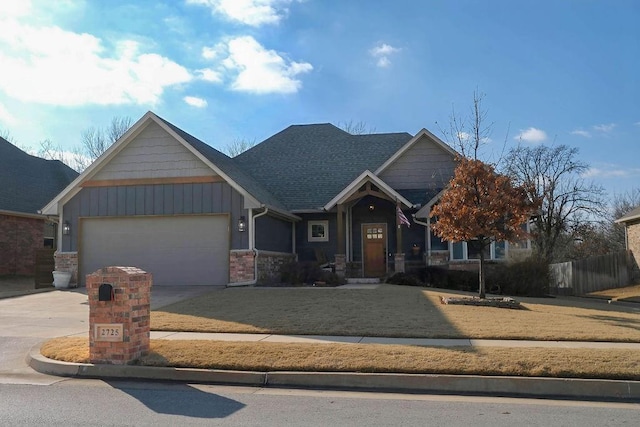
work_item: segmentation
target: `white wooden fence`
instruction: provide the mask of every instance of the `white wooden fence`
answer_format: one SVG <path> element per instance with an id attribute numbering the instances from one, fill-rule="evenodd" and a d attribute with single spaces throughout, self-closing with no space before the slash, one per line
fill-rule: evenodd
<path id="1" fill-rule="evenodd" d="M 550 288 L 551 293 L 563 295 L 582 295 L 601 290 L 628 286 L 630 282 L 631 252 L 627 251 L 620 252 L 569 262 L 550 264 L 550 275 L 551 279 Z"/>

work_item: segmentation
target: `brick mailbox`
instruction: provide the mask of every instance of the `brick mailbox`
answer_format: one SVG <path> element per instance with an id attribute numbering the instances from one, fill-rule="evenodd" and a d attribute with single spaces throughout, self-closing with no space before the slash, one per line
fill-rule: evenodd
<path id="1" fill-rule="evenodd" d="M 90 350 L 90 363 L 127 364 L 147 353 L 149 349 L 150 325 L 150 294 L 152 283 L 152 275 L 136 267 L 106 267 L 86 276 L 86 284 L 90 308 L 89 320 Z"/>

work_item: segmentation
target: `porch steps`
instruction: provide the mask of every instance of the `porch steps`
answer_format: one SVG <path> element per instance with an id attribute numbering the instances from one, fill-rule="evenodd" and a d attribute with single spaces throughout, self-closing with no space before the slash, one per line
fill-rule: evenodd
<path id="1" fill-rule="evenodd" d="M 380 279 L 378 278 L 347 278 L 346 280 L 347 284 L 378 284 L 380 283 Z"/>

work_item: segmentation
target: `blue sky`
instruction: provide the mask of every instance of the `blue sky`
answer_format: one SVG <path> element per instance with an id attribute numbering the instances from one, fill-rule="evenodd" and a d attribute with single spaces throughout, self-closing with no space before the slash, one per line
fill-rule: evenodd
<path id="1" fill-rule="evenodd" d="M 136 120 L 149 109 L 220 150 L 236 139 L 260 141 L 292 124 L 362 122 L 377 132 L 417 132 L 424 127 L 441 137 L 440 128 L 447 128 L 452 108 L 467 113 L 475 90 L 485 93 L 484 105 L 493 128 L 489 151 L 521 144 L 566 144 L 580 149 L 580 159 L 592 165 L 588 176 L 614 194 L 640 186 L 640 2 L 633 0 L 440 1 L 382 0 L 140 0 L 136 1 L 24 0 L 0 2 L 0 130 L 8 132 L 18 145 L 36 147 L 45 137 L 67 149 L 79 145 L 81 132 L 91 126 L 106 126 L 114 116 L 129 116 Z"/>

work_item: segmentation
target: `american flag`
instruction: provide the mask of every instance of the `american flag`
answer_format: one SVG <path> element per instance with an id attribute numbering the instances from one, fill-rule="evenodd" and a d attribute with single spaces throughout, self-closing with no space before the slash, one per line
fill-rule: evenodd
<path id="1" fill-rule="evenodd" d="M 408 219 L 404 214 L 400 208 L 401 207 L 397 207 L 397 214 L 399 222 L 401 225 L 403 224 L 407 226 L 408 227 L 410 227 L 410 223 Z"/>

